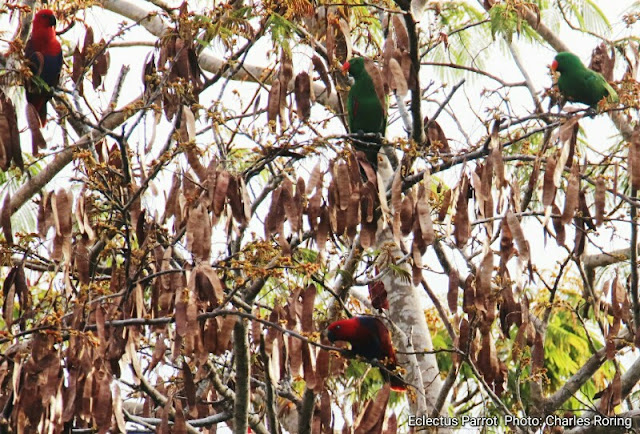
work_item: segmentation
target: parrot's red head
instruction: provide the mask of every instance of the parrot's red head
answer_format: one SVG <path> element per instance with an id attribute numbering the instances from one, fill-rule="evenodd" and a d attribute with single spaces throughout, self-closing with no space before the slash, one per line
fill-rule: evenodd
<path id="1" fill-rule="evenodd" d="M 330 324 L 326 330 L 326 336 L 331 342 L 342 341 L 351 343 L 350 354 L 361 356 L 369 360 L 375 359 L 381 362 L 386 370 L 382 374 L 386 381 L 390 382 L 392 389 L 396 391 L 406 391 L 406 382 L 397 374 L 393 373 L 397 367 L 397 362 L 389 331 L 381 320 L 372 316 L 364 315 L 336 321 Z"/>
<path id="2" fill-rule="evenodd" d="M 60 44 L 57 39 L 55 29 L 57 22 L 52 10 L 44 9 L 37 12 L 34 17 L 31 35 L 31 41 L 34 51 L 40 52 L 44 55 L 49 55 L 56 56 L 60 51 Z"/>
<path id="3" fill-rule="evenodd" d="M 34 17 L 33 22 L 33 27 L 34 31 L 38 30 L 42 30 L 51 28 L 55 29 L 57 22 L 54 14 L 52 10 L 48 9 L 44 9 L 37 12 Z"/>
<path id="4" fill-rule="evenodd" d="M 349 62 L 350 61 L 346 61 L 342 66 L 342 68 L 341 69 L 343 74 L 344 74 L 348 73 L 351 66 Z"/>
<path id="5" fill-rule="evenodd" d="M 554 60 L 551 65 L 551 67 L 552 71 L 556 71 L 558 67 L 558 61 L 554 59 Z"/>
<path id="6" fill-rule="evenodd" d="M 345 319 L 334 322 L 328 326 L 327 331 L 327 335 L 328 339 L 332 342 L 339 341 L 348 341 L 359 334 L 359 330 L 361 326 L 356 318 Z"/>

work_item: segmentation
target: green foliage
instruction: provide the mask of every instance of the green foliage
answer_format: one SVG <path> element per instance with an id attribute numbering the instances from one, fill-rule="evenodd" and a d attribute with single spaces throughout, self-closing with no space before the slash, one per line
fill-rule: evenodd
<path id="1" fill-rule="evenodd" d="M 557 6 L 562 9 L 569 20 L 576 20 L 579 28 L 584 31 L 588 31 L 607 35 L 606 34 L 610 31 L 611 25 L 603 11 L 600 8 L 594 0 L 565 0 L 557 3 Z"/>
<path id="2" fill-rule="evenodd" d="M 521 35 L 530 41 L 539 39 L 536 32 L 531 28 L 526 20 L 522 16 L 525 11 L 531 9 L 528 4 L 512 1 L 506 1 L 508 2 L 495 4 L 489 11 L 491 27 L 491 34 L 494 39 L 498 36 L 503 36 L 507 42 L 512 42 L 514 34 Z"/>
<path id="3" fill-rule="evenodd" d="M 345 377 L 349 379 L 345 387 L 353 389 L 350 395 L 354 402 L 365 402 L 366 400 L 373 399 L 384 384 L 383 378 L 378 368 L 373 367 L 368 361 L 352 359 L 347 362 L 348 366 L 345 371 Z M 404 394 L 398 393 L 392 391 L 390 398 L 390 404 L 395 404 L 400 402 L 404 402 Z"/>
<path id="4" fill-rule="evenodd" d="M 441 328 L 432 335 L 432 344 L 435 351 L 442 349 L 449 349 L 453 348 L 453 343 L 449 335 L 444 328 Z M 445 373 L 453 368 L 452 353 L 448 351 L 443 351 L 435 353 L 440 371 Z"/>
<path id="5" fill-rule="evenodd" d="M 485 18 L 484 12 L 474 7 L 470 3 L 457 1 L 443 4 L 442 11 L 440 15 L 441 31 L 450 37 L 447 45 L 438 42 L 428 52 L 428 58 L 435 62 L 453 63 L 467 65 L 472 63 L 479 68 L 483 68 L 485 55 L 477 53 L 479 47 L 485 47 L 489 38 L 488 25 L 473 26 L 460 30 L 474 23 L 482 22 Z M 438 68 L 444 79 L 449 80 L 458 79 L 465 75 L 464 71 L 451 68 Z"/>
<path id="6" fill-rule="evenodd" d="M 563 386 L 570 377 L 587 362 L 594 350 L 590 346 L 589 339 L 593 344 L 596 351 L 603 347 L 603 343 L 598 339 L 599 333 L 589 329 L 589 338 L 583 325 L 578 319 L 574 311 L 564 308 L 553 310 L 548 326 L 545 342 L 545 364 L 548 393 L 553 393 Z M 581 394 L 589 398 L 604 387 L 603 377 L 612 378 L 615 372 L 615 367 L 611 362 L 607 362 L 600 369 L 597 374 L 586 382 L 580 389 Z M 571 409 L 581 409 L 580 396 L 570 398 L 563 407 Z M 575 299 L 578 295 L 573 295 L 569 298 Z"/>
<path id="7" fill-rule="evenodd" d="M 234 44 L 234 39 L 238 36 L 248 37 L 253 33 L 248 21 L 251 17 L 252 8 L 248 7 L 241 7 L 241 8 L 225 10 L 221 15 L 216 14 L 211 17 L 206 15 L 196 15 L 194 22 L 200 27 L 206 29 L 202 38 L 197 41 L 204 46 L 209 46 L 210 42 L 214 40 L 218 40 L 227 48 L 231 48 Z"/>
<path id="8" fill-rule="evenodd" d="M 267 22 L 268 34 L 269 32 L 275 46 L 283 47 L 286 51 L 290 51 L 291 47 L 290 45 L 293 41 L 294 31 L 295 33 L 295 27 L 293 23 L 283 17 L 283 16 L 276 13 L 272 13 Z"/>

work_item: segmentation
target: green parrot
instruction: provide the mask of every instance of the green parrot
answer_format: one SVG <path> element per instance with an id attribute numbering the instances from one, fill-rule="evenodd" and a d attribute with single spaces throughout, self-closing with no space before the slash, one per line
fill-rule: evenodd
<path id="1" fill-rule="evenodd" d="M 355 148 L 364 152 L 368 160 L 375 169 L 377 165 L 377 155 L 382 143 L 382 138 L 385 133 L 387 121 L 387 115 L 386 102 L 384 96 L 378 93 L 373 79 L 365 66 L 365 59 L 361 57 L 356 57 L 344 63 L 342 67 L 343 74 L 347 72 L 354 78 L 354 82 L 349 91 L 347 99 L 347 108 L 349 129 L 352 134 L 379 134 L 380 138 L 368 138 L 359 141 L 369 142 L 365 144 L 354 143 Z"/>
<path id="2" fill-rule="evenodd" d="M 579 102 L 589 105 L 592 109 L 596 109 L 599 103 L 605 96 L 610 103 L 615 103 L 619 101 L 618 95 L 601 74 L 586 67 L 577 56 L 569 52 L 560 52 L 556 56 L 551 66 L 552 70 L 561 73 L 557 83 L 559 91 L 566 100 L 574 102 Z"/>

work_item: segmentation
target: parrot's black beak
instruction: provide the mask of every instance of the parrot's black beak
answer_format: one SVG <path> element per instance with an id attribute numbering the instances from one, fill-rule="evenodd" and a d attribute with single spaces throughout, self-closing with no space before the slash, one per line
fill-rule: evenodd
<path id="1" fill-rule="evenodd" d="M 326 329 L 321 333 L 322 338 L 327 339 L 331 342 L 334 342 L 335 337 L 333 333 L 333 332 L 328 329 Z"/>
<path id="2" fill-rule="evenodd" d="M 51 15 L 48 17 L 49 19 L 50 26 L 55 28 L 57 24 L 57 20 L 56 20 L 55 16 Z"/>

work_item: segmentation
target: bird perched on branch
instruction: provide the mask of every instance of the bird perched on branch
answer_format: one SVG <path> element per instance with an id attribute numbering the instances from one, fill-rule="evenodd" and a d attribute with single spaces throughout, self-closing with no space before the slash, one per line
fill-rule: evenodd
<path id="1" fill-rule="evenodd" d="M 371 67 L 367 67 L 365 59 L 361 57 L 356 57 L 344 63 L 342 69 L 343 73 L 348 73 L 353 77 L 354 82 L 349 91 L 347 99 L 347 111 L 350 134 L 363 135 L 362 139 L 357 138 L 353 145 L 356 149 L 364 152 L 368 160 L 375 169 L 377 165 L 377 155 L 380 149 L 386 128 L 387 120 L 387 105 L 383 90 L 381 74 L 372 63 Z"/>
<path id="2" fill-rule="evenodd" d="M 350 355 L 358 355 L 369 360 L 379 360 L 386 369 L 382 371 L 383 378 L 390 383 L 392 389 L 396 391 L 406 391 L 406 382 L 397 374 L 393 373 L 397 366 L 395 351 L 392 345 L 389 331 L 380 319 L 370 316 L 358 316 L 336 321 L 330 324 L 325 332 L 327 337 L 331 342 L 344 341 L 351 343 Z"/>
<path id="3" fill-rule="evenodd" d="M 596 109 L 599 102 L 606 97 L 608 102 L 615 103 L 619 101 L 617 93 L 600 73 L 594 71 L 586 67 L 577 56 L 569 52 L 560 52 L 556 56 L 551 66 L 552 70 L 561 73 L 557 83 L 558 88 L 564 99 L 573 102 L 579 102 L 589 105 L 592 109 Z"/>
<path id="4" fill-rule="evenodd" d="M 32 81 L 26 85 L 26 97 L 29 104 L 33 105 L 37 112 L 42 125 L 46 125 L 47 103 L 53 96 L 53 89 L 58 85 L 63 62 L 63 57 L 60 43 L 57 39 L 55 29 L 57 21 L 52 10 L 44 9 L 37 12 L 34 16 L 31 35 L 25 46 L 25 56 L 29 61 L 29 66 L 34 75 Z"/>

